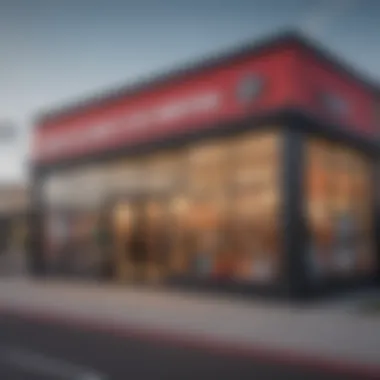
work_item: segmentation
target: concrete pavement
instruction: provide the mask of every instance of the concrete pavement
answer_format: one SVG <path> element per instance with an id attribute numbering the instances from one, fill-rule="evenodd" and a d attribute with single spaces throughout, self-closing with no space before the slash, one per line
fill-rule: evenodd
<path id="1" fill-rule="evenodd" d="M 239 300 L 233 297 L 217 297 L 162 290 L 156 291 L 111 285 L 87 283 L 68 283 L 56 281 L 40 282 L 19 278 L 0 280 L 0 306 L 3 311 L 11 311 L 31 316 L 74 322 L 83 326 L 100 326 L 123 333 L 155 336 L 162 340 L 169 339 L 188 344 L 227 349 L 244 354 L 253 353 L 257 356 L 271 356 L 277 360 L 291 362 L 301 362 L 305 365 L 325 366 L 338 371 L 356 371 L 374 378 L 380 378 L 380 319 L 327 307 L 303 307 L 285 306 L 272 302 Z"/>
<path id="2" fill-rule="evenodd" d="M 18 250 L 10 250 L 6 252 L 0 252 L 0 276 L 21 276 L 26 275 L 27 271 L 26 256 L 24 251 Z"/>

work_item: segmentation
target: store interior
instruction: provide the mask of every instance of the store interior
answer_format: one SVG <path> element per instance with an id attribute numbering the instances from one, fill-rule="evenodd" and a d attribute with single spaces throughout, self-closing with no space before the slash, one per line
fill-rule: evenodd
<path id="1" fill-rule="evenodd" d="M 270 128 L 226 139 L 205 141 L 173 150 L 119 160 L 52 174 L 44 183 L 46 255 L 53 271 L 59 272 L 63 262 L 66 271 L 95 276 L 107 272 L 112 279 L 121 282 L 139 282 L 158 283 L 175 276 L 234 281 L 238 283 L 273 284 L 282 276 L 283 257 L 282 190 L 282 160 L 283 136 L 278 129 Z M 310 235 L 307 252 L 309 274 L 317 281 L 333 276 L 348 276 L 358 273 L 370 273 L 374 268 L 375 253 L 373 245 L 372 194 L 370 160 L 356 151 L 322 139 L 308 138 L 305 142 L 305 207 Z"/>

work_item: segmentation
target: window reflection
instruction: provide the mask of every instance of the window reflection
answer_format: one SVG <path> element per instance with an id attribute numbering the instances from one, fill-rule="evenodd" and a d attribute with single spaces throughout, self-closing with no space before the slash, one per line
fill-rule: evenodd
<path id="1" fill-rule="evenodd" d="M 373 270 L 374 251 L 370 245 L 372 229 L 371 212 L 372 191 L 370 167 L 370 161 L 354 150 L 318 139 L 310 139 L 307 146 L 307 201 L 309 222 L 311 230 L 311 240 L 308 253 L 313 256 L 311 270 L 318 273 L 320 277 L 326 277 L 334 275 L 348 276 Z"/>
<path id="2" fill-rule="evenodd" d="M 130 253 L 138 246 L 134 242 L 137 238 L 134 231 L 138 231 L 144 241 L 139 243 L 147 253 L 138 263 L 140 276 L 152 279 L 171 275 L 192 276 L 242 282 L 274 282 L 280 273 L 280 239 L 279 209 L 281 202 L 280 164 L 281 136 L 278 132 L 266 131 L 248 133 L 238 138 L 199 143 L 179 150 L 152 154 L 148 156 L 95 165 L 87 170 L 78 169 L 66 174 L 58 174 L 54 180 L 58 185 L 47 185 L 55 189 L 49 201 L 56 209 L 56 217 L 62 225 L 71 227 L 87 239 L 81 239 L 81 249 L 75 249 L 79 256 L 87 241 L 89 247 L 96 243 L 103 249 L 102 242 L 107 241 L 111 252 L 117 250 L 117 254 L 107 253 L 114 260 L 117 276 L 127 278 L 134 275 L 134 260 Z M 63 213 L 60 209 L 73 209 L 70 220 L 62 217 Z M 68 233 L 60 241 L 72 239 L 71 244 L 79 241 Z M 121 218 L 122 210 L 128 210 L 128 219 Z M 100 217 L 104 212 L 109 216 L 105 221 Z M 88 204 L 86 214 L 82 209 Z M 48 232 L 49 237 L 54 239 L 54 235 Z M 87 225 L 82 219 L 86 216 Z M 61 202 L 64 193 L 65 202 Z"/>

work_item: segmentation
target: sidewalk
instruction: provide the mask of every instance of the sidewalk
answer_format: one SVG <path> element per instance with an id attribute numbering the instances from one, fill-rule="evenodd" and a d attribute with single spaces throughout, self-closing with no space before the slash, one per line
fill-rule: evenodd
<path id="1" fill-rule="evenodd" d="M 0 256 L 0 276 L 21 276 L 27 273 L 25 254 L 24 252 L 17 250 L 11 250 L 7 252 L 3 252 Z"/>
<path id="2" fill-rule="evenodd" d="M 307 364 L 314 363 L 351 371 L 363 371 L 375 378 L 380 378 L 380 319 L 325 306 L 309 308 L 284 306 L 271 302 L 239 300 L 232 297 L 216 297 L 160 290 L 156 291 L 111 285 L 84 283 L 66 283 L 57 281 L 41 282 L 16 278 L 0 280 L 0 309 L 4 312 L 15 312 L 43 318 L 70 321 L 89 328 L 96 326 L 126 334 L 138 334 L 190 344 L 195 344 L 248 354 L 249 350 L 257 355 L 276 356 L 279 360 L 296 362 L 301 361 Z"/>

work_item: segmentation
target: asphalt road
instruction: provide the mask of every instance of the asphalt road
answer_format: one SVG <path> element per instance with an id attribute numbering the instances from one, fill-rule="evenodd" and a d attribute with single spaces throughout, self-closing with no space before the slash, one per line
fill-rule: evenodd
<path id="1" fill-rule="evenodd" d="M 249 380 L 283 379 L 296 380 L 300 379 L 321 380 L 333 380 L 349 379 L 348 377 L 314 371 L 302 367 L 284 366 L 267 362 L 263 363 L 258 360 L 192 348 L 180 347 L 173 344 L 144 339 L 119 337 L 112 334 L 55 323 L 40 322 L 3 315 L 0 318 L 0 379 L 9 380 L 89 380 L 162 379 L 166 380 L 175 379 L 216 379 L 220 380 L 229 379 Z"/>

